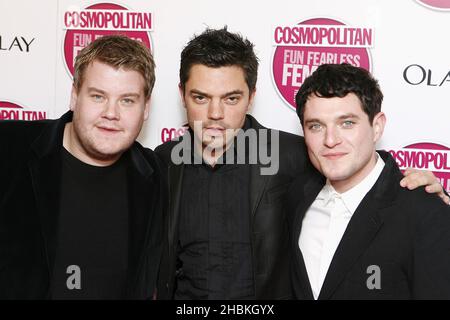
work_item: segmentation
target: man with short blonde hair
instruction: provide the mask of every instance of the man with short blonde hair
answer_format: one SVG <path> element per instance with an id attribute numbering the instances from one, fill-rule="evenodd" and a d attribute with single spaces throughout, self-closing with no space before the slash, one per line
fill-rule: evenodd
<path id="1" fill-rule="evenodd" d="M 75 74 L 70 103 L 70 110 L 59 119 L 33 122 L 0 122 L 0 143 L 6 152 L 0 159 L 0 286 L 0 299 L 148 299 L 153 297 L 160 256 L 161 230 L 165 192 L 160 163 L 155 154 L 135 141 L 149 112 L 150 97 L 155 80 L 153 59 L 150 51 L 140 43 L 123 36 L 100 37 L 81 51 L 75 62 Z"/>

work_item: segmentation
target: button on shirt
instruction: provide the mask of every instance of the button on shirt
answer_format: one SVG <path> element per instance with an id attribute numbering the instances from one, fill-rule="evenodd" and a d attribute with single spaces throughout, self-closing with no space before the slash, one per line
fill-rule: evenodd
<path id="1" fill-rule="evenodd" d="M 250 225 L 248 194 L 248 180 L 249 171 L 247 165 L 223 165 L 219 167 L 212 168 L 205 164 L 186 166 L 184 178 L 179 225 L 179 248 L 178 255 L 179 269 L 177 279 L 177 289 L 175 293 L 175 299 L 208 299 L 212 300 L 233 299 L 250 299 L 254 298 L 251 258 Z"/>
<path id="2" fill-rule="evenodd" d="M 208 299 L 212 300 L 235 299 L 254 299 L 254 282 L 253 277 L 249 199 L 250 166 L 245 164 L 237 164 L 239 156 L 234 145 L 221 156 L 224 164 L 217 164 L 213 167 L 205 163 L 186 165 L 184 174 L 180 208 L 179 225 L 177 287 L 175 293 L 175 299 Z M 226 163 L 228 153 L 234 150 L 234 163 Z M 248 121 L 245 122 L 244 129 L 249 127 Z M 194 157 L 199 155 L 192 153 Z"/>
<path id="3" fill-rule="evenodd" d="M 315 200 L 307 211 L 303 220 L 302 227 L 298 243 L 303 256 L 314 298 L 317 299 L 319 295 L 327 273 L 335 252 L 340 242 L 350 220 L 352 216 L 362 200 L 374 185 L 381 173 L 384 167 L 384 162 L 379 155 L 376 164 L 370 173 L 358 184 L 349 190 L 341 194 L 337 192 L 328 181 L 317 196 Z"/>

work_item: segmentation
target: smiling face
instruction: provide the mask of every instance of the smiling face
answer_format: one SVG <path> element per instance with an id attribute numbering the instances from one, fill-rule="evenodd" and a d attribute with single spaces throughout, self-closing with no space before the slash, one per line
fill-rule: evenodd
<path id="1" fill-rule="evenodd" d="M 305 106 L 303 128 L 309 156 L 312 163 L 330 182 L 338 192 L 345 192 L 363 180 L 370 172 L 375 165 L 376 161 L 375 145 L 381 136 L 384 129 L 385 117 L 382 111 L 375 116 L 371 126 L 368 115 L 363 110 L 359 99 L 354 93 L 349 93 L 344 97 L 322 98 L 313 94 L 309 96 Z"/>
<path id="2" fill-rule="evenodd" d="M 200 64 L 194 64 L 189 71 L 189 77 L 183 89 L 180 86 L 180 93 L 187 111 L 189 125 L 194 131 L 195 139 L 202 142 L 203 148 L 215 149 L 220 148 L 226 149 L 230 142 L 236 134 L 238 129 L 242 128 L 245 121 L 245 116 L 254 96 L 254 91 L 250 93 L 244 75 L 244 71 L 239 66 L 229 66 L 213 68 Z M 195 130 L 196 127 L 195 122 L 201 122 L 200 130 Z"/>
<path id="3" fill-rule="evenodd" d="M 144 94 L 144 77 L 136 71 L 128 70 L 121 68 L 117 69 L 96 60 L 86 68 L 82 85 L 79 89 L 73 88 L 71 98 L 71 109 L 73 113 L 73 121 L 67 124 L 64 133 L 64 147 L 73 155 L 85 163 L 100 166 L 110 165 L 119 159 L 122 153 L 130 147 L 137 137 L 142 127 L 143 123 L 148 117 L 149 103 Z"/>

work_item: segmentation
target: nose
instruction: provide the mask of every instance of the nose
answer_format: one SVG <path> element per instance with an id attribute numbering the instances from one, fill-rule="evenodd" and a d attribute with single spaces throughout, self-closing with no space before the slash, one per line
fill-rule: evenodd
<path id="1" fill-rule="evenodd" d="M 326 130 L 326 131 L 324 139 L 324 145 L 329 148 L 332 148 L 338 145 L 342 142 L 339 132 L 336 128 L 330 127 L 329 126 Z"/>
<path id="2" fill-rule="evenodd" d="M 114 101 L 108 101 L 108 102 L 105 106 L 103 117 L 108 119 L 109 120 L 119 120 L 120 118 L 119 104 Z"/>
<path id="3" fill-rule="evenodd" d="M 214 120 L 218 120 L 223 119 L 224 115 L 223 105 L 221 104 L 220 100 L 212 99 L 208 107 L 208 118 Z"/>

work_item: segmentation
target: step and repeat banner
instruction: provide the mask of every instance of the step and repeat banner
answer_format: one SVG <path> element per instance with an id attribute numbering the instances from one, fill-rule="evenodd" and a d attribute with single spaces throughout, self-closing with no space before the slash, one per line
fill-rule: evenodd
<path id="1" fill-rule="evenodd" d="M 446 190 L 450 189 L 450 0 L 352 0 L 332 1 L 280 0 L 271 2 L 231 0 L 224 2 L 205 0 L 176 1 L 140 0 L 106 1 L 59 0 L 35 1 L 31 0 L 0 0 L 0 119 L 15 119 L 27 121 L 57 118 L 68 110 L 74 59 L 80 50 L 98 37 L 118 32 L 143 42 L 153 53 L 157 66 L 156 83 L 152 97 L 150 117 L 139 138 L 140 142 L 151 148 L 180 135 L 186 130 L 186 117 L 178 92 L 178 74 L 180 53 L 187 41 L 207 28 L 220 28 L 226 25 L 230 31 L 240 33 L 254 43 L 260 64 L 257 94 L 251 113 L 264 125 L 297 134 L 302 133 L 295 111 L 294 96 L 306 77 L 322 63 L 349 63 L 370 70 L 379 81 L 385 97 L 383 109 L 387 116 L 387 127 L 378 148 L 392 152 L 400 167 L 412 167 L 431 170 L 439 177 Z"/>

